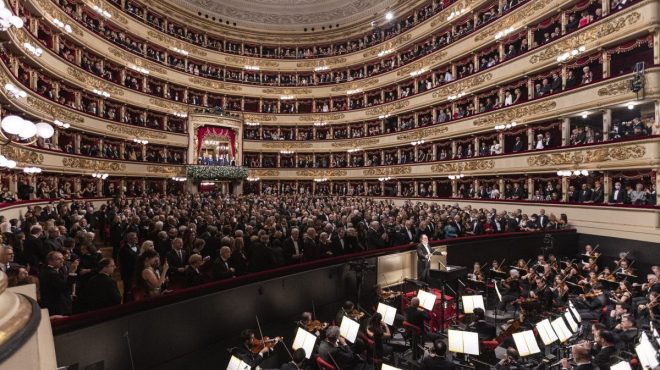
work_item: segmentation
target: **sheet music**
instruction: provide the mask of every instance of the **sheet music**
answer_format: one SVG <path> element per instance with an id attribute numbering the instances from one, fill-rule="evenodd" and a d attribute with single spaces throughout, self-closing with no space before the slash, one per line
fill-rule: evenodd
<path id="1" fill-rule="evenodd" d="M 381 370 L 402 370 L 402 369 L 391 366 L 383 363 L 381 367 Z"/>
<path id="2" fill-rule="evenodd" d="M 469 314 L 473 313 L 475 308 L 481 308 L 485 310 L 484 300 L 482 295 L 474 295 L 472 296 L 462 296 L 463 307 L 464 313 Z"/>
<path id="3" fill-rule="evenodd" d="M 344 316 L 341 323 L 340 330 L 340 335 L 350 342 L 350 343 L 354 343 L 358 333 L 359 329 L 359 323 L 345 316 Z"/>
<path id="4" fill-rule="evenodd" d="M 472 355 L 479 355 L 479 342 L 478 333 L 448 329 L 448 346 L 450 352 L 471 354 Z"/>
<path id="5" fill-rule="evenodd" d="M 382 303 L 378 303 L 377 312 L 381 314 L 383 317 L 383 322 L 388 325 L 393 326 L 394 322 L 396 316 L 397 308 Z"/>
<path id="6" fill-rule="evenodd" d="M 648 369 L 653 369 L 660 365 L 656 357 L 656 352 L 653 346 L 644 332 L 640 341 L 640 344 L 635 347 L 635 351 L 643 368 Z"/>
<path id="7" fill-rule="evenodd" d="M 569 300 L 569 309 L 573 315 L 576 321 L 579 323 L 582 321 L 581 317 L 575 308 L 575 307 L 572 302 L 572 301 Z"/>
<path id="8" fill-rule="evenodd" d="M 578 325 L 575 321 L 572 316 L 569 312 L 565 312 L 564 315 L 565 318 L 568 323 L 572 333 L 576 333 L 578 329 Z"/>
<path id="9" fill-rule="evenodd" d="M 610 367 L 611 370 L 632 370 L 630 365 L 629 362 L 623 361 L 611 366 Z"/>
<path id="10" fill-rule="evenodd" d="M 237 357 L 233 355 L 232 356 L 229 363 L 227 367 L 227 370 L 250 370 L 251 368 L 252 367 Z"/>
<path id="11" fill-rule="evenodd" d="M 561 317 L 560 317 L 552 321 L 552 326 L 560 341 L 562 343 L 569 339 L 572 335 L 571 331 L 570 330 L 567 326 L 563 318 Z"/>
<path id="12" fill-rule="evenodd" d="M 431 293 L 421 290 L 419 290 L 418 293 L 417 297 L 419 298 L 421 307 L 427 310 L 432 311 L 435 304 L 436 298 L 437 298 L 435 294 Z"/>
<path id="13" fill-rule="evenodd" d="M 495 290 L 498 297 L 498 299 L 501 303 L 502 299 L 502 296 L 499 290 L 498 285 L 496 280 L 494 283 Z"/>
<path id="14" fill-rule="evenodd" d="M 309 359 L 312 353 L 317 339 L 316 335 L 312 334 L 301 328 L 298 328 L 294 341 L 292 345 L 292 349 L 296 350 L 299 348 L 303 348 L 305 352 L 306 358 Z"/>
<path id="15" fill-rule="evenodd" d="M 533 332 L 533 331 L 529 330 L 530 331 L 526 331 L 513 334 L 513 338 L 519 353 L 523 357 L 541 352 L 539 347 Z"/>
<path id="16" fill-rule="evenodd" d="M 559 339 L 548 319 L 545 319 L 540 322 L 536 324 L 537 330 L 545 346 L 547 346 L 553 343 Z"/>

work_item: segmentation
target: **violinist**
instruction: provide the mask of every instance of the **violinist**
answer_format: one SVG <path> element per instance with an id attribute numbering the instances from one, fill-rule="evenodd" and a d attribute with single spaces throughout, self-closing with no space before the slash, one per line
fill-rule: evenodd
<path id="1" fill-rule="evenodd" d="M 583 254 L 583 256 L 588 257 L 596 257 L 600 255 L 600 253 L 594 251 L 596 250 L 589 244 L 588 244 L 586 245 L 585 246 L 585 251 Z"/>
<path id="2" fill-rule="evenodd" d="M 362 365 L 359 360 L 354 354 L 352 350 L 344 338 L 339 335 L 339 326 L 330 326 L 326 331 L 326 339 L 319 344 L 318 355 L 325 361 L 330 364 L 335 365 L 335 367 L 344 370 L 349 370 L 360 369 Z"/>
<path id="3" fill-rule="evenodd" d="M 554 254 L 549 254 L 548 259 L 548 263 L 553 271 L 556 273 L 558 272 L 559 268 L 559 262 Z"/>
<path id="4" fill-rule="evenodd" d="M 587 294 L 581 294 L 578 299 L 574 303 L 578 312 L 583 320 L 599 320 L 601 308 L 607 304 L 607 297 L 603 291 L 603 287 L 601 283 L 597 283 L 592 287 L 592 291 Z"/>
<path id="5" fill-rule="evenodd" d="M 304 367 L 304 363 L 306 359 L 306 354 L 304 348 L 299 348 L 293 352 L 291 361 L 282 365 L 279 370 L 302 370 Z"/>
<path id="6" fill-rule="evenodd" d="M 630 277 L 636 277 L 634 269 L 631 268 L 630 265 L 629 261 L 625 259 L 619 261 L 619 271 L 617 274 Z"/>
<path id="7" fill-rule="evenodd" d="M 472 281 L 477 282 L 483 283 L 485 282 L 485 278 L 481 270 L 481 265 L 479 262 L 475 262 L 473 266 L 473 270 L 472 272 L 468 274 L 468 279 Z"/>
<path id="8" fill-rule="evenodd" d="M 597 258 L 595 257 L 589 257 L 587 262 L 583 262 L 582 269 L 583 271 L 588 272 L 592 271 L 596 272 L 598 271 Z"/>
<path id="9" fill-rule="evenodd" d="M 604 267 L 602 271 L 598 276 L 598 280 L 602 280 L 610 282 L 616 282 L 616 277 L 612 274 L 610 269 L 608 268 L 610 267 Z"/>
<path id="10" fill-rule="evenodd" d="M 573 367 L 571 366 L 568 358 L 562 358 L 561 363 L 561 369 L 564 370 L 564 369 L 569 370 L 571 369 L 576 370 L 598 370 L 598 366 L 592 364 L 592 360 L 591 355 L 592 347 L 591 342 L 585 340 L 581 342 L 572 346 L 571 351 L 572 358 L 577 365 Z"/>
<path id="11" fill-rule="evenodd" d="M 344 316 L 348 317 L 358 322 L 364 317 L 364 313 L 359 311 L 360 310 L 355 309 L 355 306 L 353 302 L 349 300 L 344 303 L 337 313 L 335 318 L 335 322 L 339 327 L 341 324 L 341 322 Z"/>
<path id="12" fill-rule="evenodd" d="M 578 285 L 582 286 L 585 290 L 589 289 L 591 287 L 597 283 L 598 283 L 598 280 L 597 275 L 595 271 L 590 271 L 587 277 L 583 278 L 578 281 Z"/>
<path id="13" fill-rule="evenodd" d="M 298 325 L 305 330 L 314 334 L 318 337 L 322 335 L 324 330 L 328 327 L 328 323 L 323 323 L 318 320 L 313 320 L 312 313 L 308 312 L 303 312 L 301 319 L 298 323 Z"/>
<path id="14" fill-rule="evenodd" d="M 538 300 L 541 304 L 541 307 L 545 310 L 552 310 L 553 304 L 553 294 L 546 282 L 544 278 L 538 277 L 535 282 L 536 284 L 536 288 L 530 291 L 530 298 Z"/>
<path id="15" fill-rule="evenodd" d="M 369 338 L 374 341 L 374 345 L 373 354 L 374 358 L 381 359 L 385 356 L 389 356 L 392 352 L 392 348 L 384 343 L 384 340 L 390 339 L 392 335 L 388 326 L 383 322 L 383 318 L 380 313 L 376 312 L 370 319 L 368 323 L 366 333 Z"/>
<path id="16" fill-rule="evenodd" d="M 569 283 L 576 284 L 581 280 L 581 277 L 579 276 L 577 268 L 573 265 L 568 270 L 567 276 L 565 277 L 565 281 Z"/>
<path id="17" fill-rule="evenodd" d="M 624 314 L 621 319 L 621 321 L 615 328 L 614 333 L 618 335 L 619 339 L 623 342 L 624 345 L 630 348 L 633 347 L 640 333 L 634 318 L 633 318 L 631 314 Z"/>
<path id="18" fill-rule="evenodd" d="M 568 296 L 569 290 L 568 286 L 561 275 L 556 275 L 554 281 L 552 289 L 555 303 L 557 306 L 561 306 L 565 305 L 568 301 Z"/>
<path id="19" fill-rule="evenodd" d="M 521 368 L 518 366 L 519 355 L 518 351 L 513 347 L 508 347 L 505 356 L 496 364 L 495 368 L 499 370 L 508 370 Z"/>
<path id="20" fill-rule="evenodd" d="M 641 304 L 637 307 L 638 317 L 642 318 L 648 318 L 652 320 L 656 318 L 660 318 L 660 293 L 654 292 L 656 291 L 651 291 L 647 296 L 647 303 Z"/>
<path id="21" fill-rule="evenodd" d="M 254 368 L 262 364 L 270 351 L 272 350 L 272 346 L 262 346 L 262 348 L 258 350 L 256 344 L 261 341 L 257 339 L 253 330 L 247 329 L 241 332 L 240 337 L 242 342 L 240 346 L 232 349 L 232 353 L 240 359 Z"/>
<path id="22" fill-rule="evenodd" d="M 501 292 L 502 296 L 502 300 L 499 303 L 497 308 L 501 311 L 506 312 L 508 304 L 513 302 L 519 297 L 520 293 L 519 273 L 518 270 L 512 269 L 509 272 L 509 277 L 501 283 L 505 289 Z"/>
<path id="23" fill-rule="evenodd" d="M 625 281 L 620 281 L 616 290 L 612 292 L 612 294 L 617 303 L 626 304 L 630 302 L 632 297 L 632 292 L 631 294 L 629 285 L 630 284 Z"/>
<path id="24" fill-rule="evenodd" d="M 640 286 L 640 296 L 632 298 L 632 303 L 633 307 L 637 307 L 643 304 L 648 303 L 647 297 L 650 292 L 660 292 L 660 283 L 658 282 L 658 278 L 655 274 L 651 273 L 647 275 L 647 282 L 640 285 L 636 283 L 632 286 Z"/>
<path id="25" fill-rule="evenodd" d="M 422 332 L 422 334 L 428 338 L 435 339 L 440 337 L 434 333 L 430 333 L 426 331 L 424 323 L 432 318 L 430 314 L 420 306 L 420 302 L 419 298 L 415 297 L 411 299 L 410 305 L 405 311 L 405 316 L 407 322 L 420 328 Z"/>
<path id="26" fill-rule="evenodd" d="M 474 321 L 467 325 L 469 329 L 478 332 L 480 340 L 493 340 L 496 336 L 496 327 L 490 324 L 485 321 L 485 313 L 483 309 L 479 307 L 473 309 Z"/>

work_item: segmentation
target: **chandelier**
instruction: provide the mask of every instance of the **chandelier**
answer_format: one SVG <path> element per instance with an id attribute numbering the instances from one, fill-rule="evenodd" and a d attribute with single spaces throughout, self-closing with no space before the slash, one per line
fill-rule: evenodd
<path id="1" fill-rule="evenodd" d="M 22 28 L 24 24 L 23 20 L 19 17 L 14 15 L 13 14 L 10 9 L 6 8 L 6 7 L 3 1 L 0 1 L 0 31 L 8 31 L 12 26 L 18 29 Z"/>
<path id="2" fill-rule="evenodd" d="M 103 180 L 107 179 L 109 175 L 106 173 L 92 173 L 91 176 L 95 178 Z"/>
<path id="3" fill-rule="evenodd" d="M 38 138 L 49 139 L 54 135 L 54 128 L 49 123 L 41 122 L 35 124 L 32 122 L 15 115 L 10 115 L 3 118 L 0 124 L 0 145 L 6 145 L 12 142 L 20 142 L 23 144 L 33 144 Z"/>

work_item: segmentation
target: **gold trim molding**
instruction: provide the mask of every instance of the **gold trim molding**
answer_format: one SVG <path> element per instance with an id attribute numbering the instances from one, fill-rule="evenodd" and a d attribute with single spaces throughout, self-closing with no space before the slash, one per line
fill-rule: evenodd
<path id="1" fill-rule="evenodd" d="M 432 136 L 448 131 L 448 126 L 442 126 L 440 127 L 434 127 L 426 128 L 412 132 L 403 134 L 396 137 L 396 139 L 400 141 L 407 140 L 420 140 Z"/>
<path id="2" fill-rule="evenodd" d="M 114 85 L 109 83 L 87 74 L 75 68 L 71 67 L 67 67 L 67 74 L 71 76 L 84 85 L 85 88 L 90 89 L 97 89 L 105 91 L 113 95 L 122 96 L 124 95 L 124 90 L 119 88 Z"/>
<path id="3" fill-rule="evenodd" d="M 373 138 L 368 139 L 356 139 L 348 141 L 337 142 L 333 142 L 331 147 L 342 148 L 357 148 L 366 146 L 375 145 L 379 143 L 381 139 Z"/>
<path id="4" fill-rule="evenodd" d="M 605 87 L 601 88 L 597 91 L 598 96 L 610 96 L 632 92 L 629 89 L 628 79 L 609 84 Z"/>
<path id="5" fill-rule="evenodd" d="M 431 171 L 438 173 L 458 173 L 466 171 L 483 171 L 492 169 L 496 166 L 494 160 L 478 160 L 474 161 L 464 161 L 452 163 L 440 164 L 436 164 L 431 166 Z"/>
<path id="6" fill-rule="evenodd" d="M 407 107 L 410 103 L 409 99 L 404 101 L 399 101 L 387 104 L 374 108 L 367 110 L 365 113 L 366 116 L 378 116 L 392 113 L 393 112 Z"/>
<path id="7" fill-rule="evenodd" d="M 63 108 L 54 105 L 43 100 L 28 96 L 27 101 L 28 106 L 36 109 L 44 113 L 51 115 L 54 119 L 58 119 L 67 122 L 84 123 L 84 117 L 78 114 L 69 111 Z"/>
<path id="8" fill-rule="evenodd" d="M 400 175 L 404 175 L 411 174 L 412 170 L 411 166 L 402 166 L 400 167 L 395 167 L 375 168 L 371 168 L 363 170 L 363 176 L 383 176 Z"/>
<path id="9" fill-rule="evenodd" d="M 447 8 L 442 11 L 435 16 L 437 19 L 433 20 L 430 25 L 432 29 L 441 23 L 449 21 L 449 17 L 455 10 L 459 10 L 463 9 L 468 10 L 467 8 L 477 0 L 464 0 L 459 2 L 454 3 L 452 7 Z M 449 8 L 451 11 L 450 13 Z"/>
<path id="10" fill-rule="evenodd" d="M 626 145 L 607 148 L 602 148 L 591 150 L 586 150 L 546 154 L 528 157 L 527 160 L 529 166 L 538 167 L 568 165 L 574 165 L 587 163 L 602 162 L 613 160 L 621 160 L 642 158 L 646 153 L 645 147 L 640 145 Z"/>
<path id="11" fill-rule="evenodd" d="M 296 176 L 317 177 L 332 177 L 347 176 L 347 170 L 325 169 L 314 169 L 312 170 L 300 170 L 296 171 Z"/>
<path id="12" fill-rule="evenodd" d="M 280 171 L 278 170 L 266 169 L 254 169 L 250 170 L 250 177 L 276 177 L 280 175 Z"/>
<path id="13" fill-rule="evenodd" d="M 126 165 L 122 163 L 111 162 L 107 161 L 97 160 L 91 160 L 76 158 L 71 158 L 67 157 L 62 159 L 63 166 L 66 167 L 82 169 L 87 170 L 102 171 L 123 172 L 126 170 Z"/>
<path id="14" fill-rule="evenodd" d="M 167 139 L 167 134 L 138 128 L 128 127 L 121 126 L 108 124 L 106 128 L 113 133 L 125 135 L 132 137 L 144 138 L 159 139 Z"/>
<path id="15" fill-rule="evenodd" d="M 546 102 L 542 102 L 511 109 L 507 109 L 501 112 L 490 114 L 482 118 L 475 119 L 472 124 L 476 126 L 481 126 L 506 122 L 510 122 L 541 113 L 547 112 L 553 110 L 558 104 L 554 101 L 550 101 Z"/>
<path id="16" fill-rule="evenodd" d="M 123 60 L 136 66 L 146 68 L 151 72 L 155 72 L 163 75 L 167 75 L 167 70 L 155 63 L 144 60 L 133 55 L 125 51 L 111 46 L 108 49 L 109 53 Z"/>
<path id="17" fill-rule="evenodd" d="M 329 114 L 320 114 L 304 115 L 299 117 L 299 120 L 303 122 L 323 122 L 341 120 L 346 116 L 342 113 L 331 113 Z"/>
<path id="18" fill-rule="evenodd" d="M 505 17 L 500 21 L 486 28 L 475 36 L 474 41 L 478 42 L 488 38 L 494 37 L 498 32 L 512 26 L 516 23 L 524 20 L 545 7 L 554 3 L 553 1 L 542 0 L 538 0 L 533 2 L 529 5 L 510 15 Z"/>
<path id="19" fill-rule="evenodd" d="M 208 53 L 197 47 L 192 46 L 188 43 L 183 43 L 185 42 L 167 36 L 161 32 L 150 30 L 147 33 L 148 36 L 158 41 L 162 46 L 162 43 L 171 48 L 176 48 L 187 51 L 191 54 L 202 57 L 208 56 Z M 181 56 L 181 60 L 185 58 L 184 56 Z"/>
<path id="20" fill-rule="evenodd" d="M 295 67 L 302 68 L 312 68 L 328 66 L 328 67 L 334 65 L 341 64 L 346 62 L 346 57 L 333 57 L 328 59 L 320 60 L 310 60 L 297 63 Z"/>
<path id="21" fill-rule="evenodd" d="M 242 87 L 221 82 L 213 81 L 205 79 L 198 77 L 190 77 L 189 82 L 193 84 L 212 89 L 217 90 L 238 91 L 242 91 Z"/>
<path id="22" fill-rule="evenodd" d="M 54 19 L 56 18 L 61 20 L 69 18 L 66 14 L 58 8 L 49 0 L 36 0 L 37 4 L 47 13 L 50 17 Z M 81 27 L 73 23 L 69 24 L 74 34 L 79 36 L 83 36 L 83 32 Z"/>
<path id="23" fill-rule="evenodd" d="M 457 84 L 455 84 L 443 87 L 433 93 L 432 97 L 436 99 L 439 98 L 446 98 L 450 95 L 455 94 L 459 92 L 464 92 L 468 89 L 478 86 L 492 79 L 492 73 L 489 73 L 477 75 L 461 81 Z"/>
<path id="24" fill-rule="evenodd" d="M 263 94 L 286 95 L 297 95 L 312 94 L 312 90 L 308 88 L 279 88 L 275 87 L 277 88 L 268 88 L 262 89 Z"/>
<path id="25" fill-rule="evenodd" d="M 346 84 L 342 84 L 338 86 L 333 86 L 330 91 L 337 92 L 342 92 L 350 90 L 354 90 L 363 89 L 375 85 L 379 82 L 379 78 L 370 78 L 366 79 L 360 80 L 347 85 Z"/>
<path id="26" fill-rule="evenodd" d="M 177 103 L 171 103 L 167 101 L 162 101 L 164 100 L 154 98 L 150 98 L 149 103 L 155 106 L 173 111 L 178 112 L 187 112 L 188 110 L 188 106 L 186 105 L 181 104 Z"/>
<path id="27" fill-rule="evenodd" d="M 270 67 L 274 68 L 279 67 L 280 63 L 273 61 L 254 58 L 250 58 L 241 56 L 227 56 L 224 58 L 226 62 L 244 66 L 248 65 L 253 66 L 266 67 Z"/>
<path id="28" fill-rule="evenodd" d="M 374 56 L 381 52 L 386 50 L 395 49 L 400 46 L 407 42 L 412 38 L 412 34 L 408 33 L 403 35 L 398 36 L 391 40 L 381 44 L 378 48 L 374 48 L 362 54 L 364 58 L 366 58 Z"/>
<path id="29" fill-rule="evenodd" d="M 409 75 L 412 72 L 426 68 L 438 62 L 448 55 L 445 51 L 441 51 L 434 54 L 428 58 L 422 59 L 413 63 L 402 67 L 398 69 L 397 76 Z"/>
<path id="30" fill-rule="evenodd" d="M 311 148 L 313 145 L 312 143 L 308 143 L 302 142 L 304 143 L 296 142 L 266 142 L 261 145 L 265 148 L 280 149 L 286 150 L 295 149 Z"/>
<path id="31" fill-rule="evenodd" d="M 162 173 L 170 175 L 185 175 L 187 169 L 183 166 L 164 166 L 150 165 L 148 166 L 147 167 L 147 172 L 152 173 Z"/>
<path id="32" fill-rule="evenodd" d="M 277 116 L 275 115 L 266 115 L 248 114 L 244 113 L 243 115 L 243 119 L 244 121 L 253 122 L 273 122 L 277 121 Z"/>
<path id="33" fill-rule="evenodd" d="M 534 64 L 545 61 L 549 59 L 554 59 L 561 54 L 569 50 L 575 49 L 588 43 L 593 42 L 597 42 L 600 38 L 619 31 L 628 25 L 633 25 L 642 18 L 640 12 L 633 12 L 608 21 L 601 25 L 565 39 L 551 45 L 540 52 L 533 55 L 530 59 L 530 63 Z"/>
<path id="34" fill-rule="evenodd" d="M 43 163 L 44 159 L 43 154 L 27 149 L 9 146 L 7 146 L 2 149 L 2 154 L 7 158 L 15 161 L 19 163 L 31 164 L 38 165 Z"/>

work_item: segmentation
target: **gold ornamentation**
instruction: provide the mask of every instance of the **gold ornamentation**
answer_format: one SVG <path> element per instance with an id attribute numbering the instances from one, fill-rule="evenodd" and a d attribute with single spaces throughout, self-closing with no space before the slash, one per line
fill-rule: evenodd
<path id="1" fill-rule="evenodd" d="M 54 19 L 56 18 L 62 20 L 69 18 L 69 16 L 58 8 L 49 0 L 36 0 L 36 2 L 50 17 Z M 83 36 L 83 32 L 81 28 L 73 21 L 68 22 L 72 30 L 72 32 L 79 36 Z"/>
<path id="2" fill-rule="evenodd" d="M 598 162 L 603 162 L 611 160 L 621 160 L 642 158 L 646 153 L 645 147 L 640 145 L 629 145 L 606 148 L 602 148 L 590 150 L 579 150 L 573 151 L 539 155 L 528 157 L 527 161 L 529 166 L 540 167 L 550 166 L 573 165 Z"/>
<path id="3" fill-rule="evenodd" d="M 431 171 L 438 173 L 458 173 L 466 171 L 483 171 L 492 169 L 496 166 L 493 160 L 471 160 L 469 161 L 465 161 L 450 163 L 436 164 L 431 166 Z"/>
<path id="4" fill-rule="evenodd" d="M 244 57 L 240 56 L 226 56 L 224 60 L 228 63 L 232 63 L 238 65 L 242 67 L 247 65 L 251 66 L 268 67 L 279 67 L 279 63 L 274 61 L 261 59 Z"/>
<path id="5" fill-rule="evenodd" d="M 333 57 L 321 60 L 311 60 L 300 62 L 298 62 L 296 66 L 299 68 L 311 68 L 322 67 L 326 66 L 330 67 L 334 65 L 341 64 L 346 62 L 346 57 Z"/>
<path id="6" fill-rule="evenodd" d="M 364 139 L 354 139 L 349 141 L 333 142 L 331 147 L 342 148 L 360 148 L 364 147 L 378 144 L 381 140 L 374 138 Z"/>
<path id="7" fill-rule="evenodd" d="M 404 175 L 409 174 L 413 171 L 410 166 L 399 166 L 395 167 L 371 168 L 363 170 L 363 176 L 383 176 L 400 175 Z"/>
<path id="8" fill-rule="evenodd" d="M 598 26 L 587 30 L 576 35 L 567 38 L 549 46 L 549 47 L 534 55 L 529 60 L 533 64 L 551 59 L 555 59 L 561 54 L 587 44 L 588 43 L 597 43 L 601 38 L 619 31 L 628 25 L 632 25 L 638 22 L 641 18 L 640 12 L 633 12 L 622 16 L 617 17 Z"/>
<path id="9" fill-rule="evenodd" d="M 38 165 L 43 163 L 44 159 L 43 154 L 33 151 L 22 148 L 10 146 L 3 147 L 2 153 L 6 158 L 10 159 L 22 164 L 29 164 Z"/>
<path id="10" fill-rule="evenodd" d="M 265 169 L 252 169 L 254 170 L 250 170 L 250 177 L 254 178 L 257 177 L 277 177 L 281 174 L 279 170 Z"/>
<path id="11" fill-rule="evenodd" d="M 488 72 L 490 73 L 481 74 L 462 80 L 457 83 L 452 84 L 442 87 L 433 93 L 432 97 L 436 99 L 446 99 L 449 95 L 454 95 L 460 92 L 466 92 L 466 90 L 480 85 L 488 81 L 492 78 L 492 73 Z"/>
<path id="12" fill-rule="evenodd" d="M 327 169 L 312 169 L 310 170 L 307 169 L 303 170 L 299 170 L 295 172 L 297 176 L 320 177 L 330 177 L 347 176 L 347 170 Z"/>
<path id="13" fill-rule="evenodd" d="M 169 37 L 162 33 L 157 31 L 149 30 L 147 34 L 150 37 L 158 41 L 158 43 L 163 44 L 168 47 L 175 48 L 187 51 L 191 54 L 202 57 L 208 56 L 206 52 L 197 47 L 191 45 L 186 42 Z"/>
<path id="14" fill-rule="evenodd" d="M 118 48 L 112 47 L 108 48 L 109 53 L 123 60 L 128 63 L 132 64 L 138 67 L 146 68 L 151 72 L 155 72 L 163 75 L 167 75 L 167 70 L 159 65 L 152 62 L 146 61 Z"/>
<path id="15" fill-rule="evenodd" d="M 352 90 L 364 89 L 371 86 L 376 85 L 380 80 L 376 78 L 370 78 L 368 79 L 361 80 L 347 84 L 342 84 L 338 86 L 333 86 L 330 91 L 336 92 L 340 92 Z"/>
<path id="16" fill-rule="evenodd" d="M 372 57 L 378 55 L 382 51 L 392 50 L 402 45 L 413 38 L 411 33 L 407 33 L 400 36 L 398 36 L 386 42 L 382 43 L 379 47 L 373 48 L 364 53 L 362 57 L 367 58 Z"/>
<path id="17" fill-rule="evenodd" d="M 308 88 L 266 88 L 261 90 L 264 94 L 285 95 L 298 95 L 311 94 L 312 90 Z"/>
<path id="18" fill-rule="evenodd" d="M 399 101 L 392 103 L 387 104 L 374 108 L 370 109 L 365 112 L 365 115 L 370 116 L 378 116 L 392 113 L 393 112 L 402 109 L 406 107 L 411 103 L 408 99 L 403 101 Z"/>
<path id="19" fill-rule="evenodd" d="M 72 158 L 66 157 L 62 159 L 63 166 L 66 167 L 77 168 L 86 170 L 103 171 L 122 172 L 126 170 L 126 165 L 122 163 L 106 161 L 98 160 L 87 160 L 89 159 Z"/>
<path id="20" fill-rule="evenodd" d="M 422 59 L 420 60 L 405 66 L 398 69 L 397 76 L 409 75 L 412 72 L 424 69 L 429 67 L 435 64 L 443 59 L 447 54 L 445 51 L 439 51 L 441 52 L 434 53 L 431 57 Z"/>
<path id="21" fill-rule="evenodd" d="M 424 139 L 428 137 L 432 136 L 448 131 L 448 127 L 444 126 L 434 127 L 424 128 L 420 130 L 417 130 L 397 136 L 396 139 L 400 141 L 412 141 Z"/>
<path id="22" fill-rule="evenodd" d="M 598 89 L 598 96 L 609 96 L 628 93 L 630 92 L 628 83 L 628 79 L 612 83 L 602 88 Z"/>
<path id="23" fill-rule="evenodd" d="M 107 82 L 87 74 L 84 72 L 72 67 L 67 67 L 67 73 L 81 83 L 87 88 L 102 90 L 107 92 L 113 95 L 120 96 L 124 96 L 124 90 L 117 87 Z"/>
<path id="24" fill-rule="evenodd" d="M 36 109 L 44 113 L 51 115 L 53 119 L 57 119 L 64 122 L 73 123 L 84 123 L 84 117 L 76 113 L 71 112 L 63 108 L 42 100 L 29 96 L 27 98 L 27 104 L 31 107 Z"/>
<path id="25" fill-rule="evenodd" d="M 178 112 L 184 112 L 188 111 L 188 107 L 186 105 L 175 103 L 171 103 L 168 101 L 163 100 L 154 98 L 150 98 L 149 101 L 150 104 L 163 108 L 167 110 Z"/>
<path id="26" fill-rule="evenodd" d="M 295 149 L 310 148 L 313 146 L 312 143 L 302 142 L 266 142 L 262 144 L 264 148 L 281 149 L 288 150 Z"/>
<path id="27" fill-rule="evenodd" d="M 526 117 L 553 110 L 557 104 L 553 101 L 547 101 L 510 109 L 506 109 L 503 111 L 491 114 L 473 121 L 473 125 L 480 126 L 516 121 Z"/>
<path id="28" fill-rule="evenodd" d="M 498 32 L 513 26 L 518 22 L 522 21 L 532 16 L 533 14 L 549 5 L 553 5 L 555 1 L 539 0 L 523 5 L 523 7 L 511 14 L 498 21 L 494 24 L 486 28 L 475 36 L 474 40 L 476 43 L 485 39 L 494 37 Z"/>
<path id="29" fill-rule="evenodd" d="M 329 114 L 318 114 L 304 115 L 299 117 L 299 121 L 306 122 L 323 122 L 341 120 L 346 116 L 342 113 L 331 113 Z"/>
<path id="30" fill-rule="evenodd" d="M 277 121 L 277 116 L 273 115 L 262 115 L 248 114 L 244 114 L 243 117 L 244 121 L 249 122 L 273 122 Z"/>
<path id="31" fill-rule="evenodd" d="M 170 175 L 184 175 L 186 174 L 186 170 L 185 166 L 162 166 L 150 165 L 148 166 L 147 167 L 147 172 L 152 173 L 158 173 Z"/>
<path id="32" fill-rule="evenodd" d="M 453 11 L 462 9 L 467 10 L 465 9 L 477 0 L 466 0 L 460 1 L 455 3 L 454 5 L 450 7 L 445 9 L 435 16 L 437 18 L 430 24 L 431 28 L 435 28 L 438 25 L 443 22 L 448 22 L 449 20 L 448 18 Z"/>
<path id="33" fill-rule="evenodd" d="M 242 87 L 236 85 L 220 82 L 208 80 L 203 78 L 195 77 L 190 77 L 189 80 L 190 83 L 202 86 L 210 89 L 219 90 L 238 91 L 242 91 Z"/>
<path id="34" fill-rule="evenodd" d="M 108 124 L 106 127 L 109 131 L 118 134 L 125 135 L 129 137 L 134 137 L 154 139 L 166 139 L 167 135 L 164 133 L 145 129 Z"/>
<path id="35" fill-rule="evenodd" d="M 117 21 L 125 25 L 129 24 L 127 18 L 123 16 L 121 12 L 117 11 L 115 7 L 111 6 L 103 6 L 105 5 L 102 1 L 98 0 L 88 0 L 92 5 L 96 5 L 103 9 L 104 10 L 110 13 L 112 17 L 111 17 L 113 21 Z"/>

